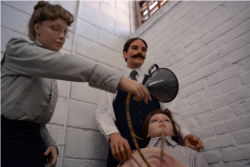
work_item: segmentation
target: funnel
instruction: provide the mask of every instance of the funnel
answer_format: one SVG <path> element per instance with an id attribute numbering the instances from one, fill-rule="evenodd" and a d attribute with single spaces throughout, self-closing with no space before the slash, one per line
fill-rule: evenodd
<path id="1" fill-rule="evenodd" d="M 148 90 L 152 96 L 153 96 L 160 101 L 165 103 L 168 102 L 172 101 L 176 96 L 178 92 L 179 86 L 177 78 L 174 73 L 170 70 L 166 68 L 159 68 L 157 64 L 155 64 L 148 70 L 149 74 L 149 78 L 145 84 L 145 86 Z M 156 70 L 152 72 L 151 72 L 154 67 L 156 67 Z"/>

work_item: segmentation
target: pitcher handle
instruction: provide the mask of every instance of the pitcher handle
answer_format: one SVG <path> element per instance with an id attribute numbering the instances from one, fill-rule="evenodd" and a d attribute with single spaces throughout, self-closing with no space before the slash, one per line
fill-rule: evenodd
<path id="1" fill-rule="evenodd" d="M 155 67 L 157 68 L 155 69 L 159 69 L 158 65 L 157 64 L 153 64 L 155 65 L 152 65 L 148 71 L 149 75 L 149 77 L 153 77 L 152 76 L 151 70 Z"/>

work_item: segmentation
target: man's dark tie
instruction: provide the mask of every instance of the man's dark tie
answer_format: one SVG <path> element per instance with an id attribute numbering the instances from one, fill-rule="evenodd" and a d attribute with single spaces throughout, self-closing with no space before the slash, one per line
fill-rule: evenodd
<path id="1" fill-rule="evenodd" d="M 130 74 L 131 79 L 137 81 L 136 76 L 138 74 L 136 70 L 133 70 Z"/>

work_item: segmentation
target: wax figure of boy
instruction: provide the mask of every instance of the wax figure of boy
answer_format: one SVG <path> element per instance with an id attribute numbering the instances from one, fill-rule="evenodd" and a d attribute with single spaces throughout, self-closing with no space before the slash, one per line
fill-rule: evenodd
<path id="1" fill-rule="evenodd" d="M 145 96 L 144 100 L 150 99 L 150 95 L 143 85 L 108 69 L 72 54 L 63 54 L 59 52 L 66 40 L 68 28 L 74 21 L 74 16 L 69 12 L 59 5 L 52 5 L 48 2 L 40 1 L 34 6 L 34 11 L 29 22 L 29 37 L 32 42 L 26 40 L 21 38 L 13 38 L 7 43 L 6 48 L 1 64 L 1 162 L 1 166 L 12 166 L 16 167 L 21 166 L 43 166 L 47 161 L 47 155 L 55 167 L 57 160 L 57 150 L 56 143 L 50 135 L 45 125 L 49 122 L 53 115 L 58 96 L 57 83 L 55 79 L 83 82 L 89 82 L 89 85 L 112 93 L 116 92 L 117 87 L 121 88 L 129 92 L 136 94 L 136 100 L 140 100 Z"/>
<path id="2" fill-rule="evenodd" d="M 172 113 L 167 109 L 164 111 L 160 109 L 151 112 L 147 117 L 144 124 L 143 129 L 143 139 L 147 147 L 141 150 L 143 154 L 148 162 L 152 167 L 159 167 L 160 161 L 162 142 L 162 126 L 164 126 L 164 150 L 163 162 L 162 167 L 166 166 L 169 167 L 179 167 L 183 166 L 192 167 L 207 167 L 208 165 L 207 163 L 200 153 L 189 148 L 185 146 L 181 146 L 177 144 L 178 141 L 180 128 L 179 127 L 172 117 Z M 120 164 L 119 166 L 124 167 L 136 167 L 145 166 L 145 164 L 139 155 L 137 151 L 134 151 L 132 155 L 132 159 Z"/>
<path id="3" fill-rule="evenodd" d="M 127 93 L 118 88 L 117 95 L 104 92 L 100 95 L 99 101 L 95 113 L 98 127 L 100 131 L 106 138 L 110 142 L 110 146 L 108 155 L 107 164 L 108 167 L 117 166 L 120 160 L 122 162 L 128 160 L 126 159 L 131 158 L 131 149 L 134 150 L 135 148 L 130 133 L 127 122 L 126 115 L 126 109 L 125 102 L 126 104 Z M 143 84 L 147 81 L 148 77 L 143 71 L 141 67 L 143 64 L 146 57 L 146 53 L 148 48 L 147 43 L 143 40 L 139 38 L 131 38 L 124 44 L 123 55 L 127 63 L 127 68 L 124 76 L 129 78 L 134 79 Z M 133 127 L 135 134 L 140 138 L 142 138 L 142 129 L 144 121 L 148 114 L 152 111 L 156 109 L 166 109 L 166 103 L 162 103 L 158 102 L 156 98 L 152 97 L 152 101 L 146 104 L 142 101 L 137 102 L 130 100 L 130 114 Z M 179 123 L 182 129 L 181 136 L 186 146 L 191 146 L 199 151 L 200 147 L 202 150 L 204 147 L 202 142 L 194 135 L 192 135 L 185 125 Z M 140 148 L 146 147 L 145 146 L 142 140 L 138 139 L 137 141 Z M 176 111 L 174 114 L 177 119 L 178 113 Z M 134 96 L 132 94 L 131 98 Z"/>

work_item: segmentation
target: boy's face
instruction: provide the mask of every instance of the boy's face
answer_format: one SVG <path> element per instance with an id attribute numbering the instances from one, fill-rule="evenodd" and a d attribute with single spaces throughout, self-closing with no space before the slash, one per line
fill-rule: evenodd
<path id="1" fill-rule="evenodd" d="M 155 138 L 153 137 L 158 137 L 162 136 L 162 126 L 165 125 L 164 137 L 165 136 L 170 136 L 170 137 L 174 136 L 173 126 L 171 121 L 169 117 L 167 115 L 159 113 L 160 114 L 155 114 L 150 120 L 148 128 L 148 136 L 146 137 Z"/>
<path id="2" fill-rule="evenodd" d="M 67 24 L 63 19 L 59 18 L 58 18 L 54 20 L 48 20 L 44 21 L 41 23 L 36 23 L 34 27 L 37 34 L 36 35 L 36 40 L 40 41 L 46 48 L 52 51 L 59 51 L 63 46 L 65 42 L 65 33 L 66 35 L 68 31 L 68 27 Z"/>
<path id="3" fill-rule="evenodd" d="M 127 60 L 127 67 L 131 68 L 133 69 L 138 68 L 142 66 L 146 57 L 146 53 L 147 49 L 145 44 L 144 43 L 144 42 L 139 39 L 136 40 L 130 44 L 130 45 L 127 52 L 124 51 L 123 55 Z"/>

